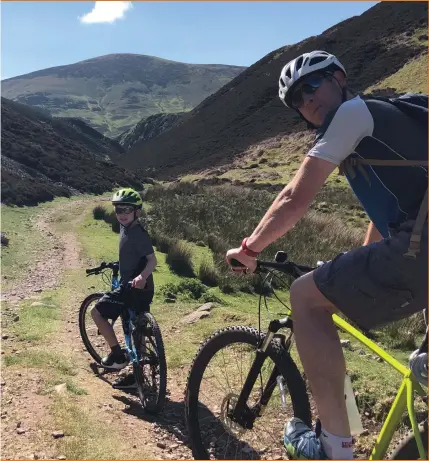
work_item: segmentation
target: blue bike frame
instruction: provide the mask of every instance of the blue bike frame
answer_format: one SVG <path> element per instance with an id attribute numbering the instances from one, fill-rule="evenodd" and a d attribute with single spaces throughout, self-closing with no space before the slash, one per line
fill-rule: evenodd
<path id="1" fill-rule="evenodd" d="M 126 348 L 126 351 L 130 360 L 134 366 L 138 366 L 140 358 L 132 341 L 131 334 L 133 330 L 134 326 L 134 321 L 136 318 L 135 312 L 130 309 L 127 309 L 128 315 L 128 322 L 124 317 L 121 312 L 120 318 L 121 318 L 124 335 Z M 112 276 L 112 290 L 116 289 L 120 287 L 119 277 L 115 276 Z"/>

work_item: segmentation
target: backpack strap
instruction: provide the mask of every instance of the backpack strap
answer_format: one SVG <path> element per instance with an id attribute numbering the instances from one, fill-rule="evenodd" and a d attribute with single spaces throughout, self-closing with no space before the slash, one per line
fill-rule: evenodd
<path id="1" fill-rule="evenodd" d="M 343 175 L 347 171 L 351 178 L 354 178 L 356 174 L 353 169 L 355 166 L 361 172 L 366 171 L 360 165 L 386 166 L 418 166 L 427 167 L 429 163 L 428 161 L 418 160 L 409 160 L 403 159 L 391 160 L 369 159 L 365 159 L 358 157 L 347 157 L 338 167 L 340 175 Z M 364 177 L 368 178 L 368 176 L 365 172 Z"/>
<path id="2" fill-rule="evenodd" d="M 354 168 L 358 169 L 367 181 L 369 184 L 370 181 L 368 176 L 362 165 L 387 166 L 418 166 L 427 167 L 429 163 L 428 161 L 400 159 L 398 160 L 363 159 L 359 157 L 347 157 L 338 167 L 340 175 L 344 175 L 345 171 L 353 179 L 356 175 Z M 422 201 L 420 207 L 416 220 L 413 227 L 408 250 L 403 256 L 408 257 L 415 259 L 420 250 L 421 235 L 428 215 L 428 191 L 427 189 Z"/>
<path id="3" fill-rule="evenodd" d="M 421 204 L 411 235 L 408 251 L 403 255 L 406 257 L 416 258 L 416 254 L 420 252 L 420 248 L 421 236 L 425 222 L 426 222 L 428 214 L 428 189 L 426 192 Z"/>

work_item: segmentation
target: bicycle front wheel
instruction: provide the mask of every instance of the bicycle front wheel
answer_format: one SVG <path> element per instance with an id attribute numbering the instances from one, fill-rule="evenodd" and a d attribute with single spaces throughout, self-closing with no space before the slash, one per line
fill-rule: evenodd
<path id="1" fill-rule="evenodd" d="M 93 320 L 90 312 L 92 308 L 105 293 L 94 293 L 89 295 L 88 295 L 82 303 L 79 312 L 79 328 L 81 337 L 86 349 L 97 364 L 101 365 L 101 359 L 112 351 L 104 338 L 99 331 L 97 326 Z M 122 327 L 120 321 L 116 321 L 113 326 L 117 338 L 120 344 L 124 344 L 124 339 Z"/>
<path id="2" fill-rule="evenodd" d="M 233 326 L 218 331 L 202 345 L 193 362 L 189 376 L 185 393 L 185 414 L 194 459 L 279 459 L 283 454 L 283 428 L 286 421 L 293 416 L 300 417 L 306 424 L 311 425 L 311 410 L 305 384 L 301 375 L 290 355 L 276 341 L 272 341 L 266 352 L 267 356 L 261 367 L 260 372 L 247 401 L 248 411 L 239 415 L 244 422 L 250 413 L 253 420 L 252 424 L 244 423 L 232 418 L 236 403 L 256 354 L 256 348 L 259 342 L 259 335 L 256 329 L 242 326 Z M 278 373 L 283 379 L 285 400 L 283 406 L 277 382 L 267 385 L 275 367 L 274 376 Z M 265 405 L 261 404 L 264 389 L 270 389 L 269 398 Z"/>
<path id="3" fill-rule="evenodd" d="M 134 335 L 135 346 L 138 354 L 139 360 L 138 365 L 134 365 L 134 374 L 135 374 L 139 397 L 144 408 L 149 414 L 156 414 L 161 412 L 164 408 L 166 396 L 167 378 L 167 368 L 163 340 L 159 326 L 153 315 L 149 312 L 145 312 L 139 317 L 138 326 Z"/>

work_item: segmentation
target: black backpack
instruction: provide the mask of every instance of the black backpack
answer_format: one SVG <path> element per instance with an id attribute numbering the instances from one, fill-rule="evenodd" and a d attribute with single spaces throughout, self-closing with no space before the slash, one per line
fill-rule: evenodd
<path id="1" fill-rule="evenodd" d="M 394 105 L 418 123 L 423 125 L 427 131 L 428 125 L 428 95 L 424 94 L 408 93 L 398 97 L 391 98 L 370 96 L 362 99 L 373 99 L 383 101 Z M 357 157 L 348 157 L 343 161 L 339 167 L 339 174 L 343 174 L 346 169 L 353 177 L 353 168 L 360 168 L 360 165 L 395 166 L 417 166 L 428 167 L 428 161 L 408 160 L 390 160 L 364 159 Z M 415 258 L 420 249 L 421 234 L 428 215 L 428 191 L 427 189 L 421 204 L 419 212 L 414 225 L 408 250 L 404 256 Z"/>
<path id="2" fill-rule="evenodd" d="M 404 113 L 418 122 L 422 124 L 427 128 L 428 126 L 428 94 L 408 93 L 401 96 L 389 98 L 385 97 L 378 97 L 370 96 L 364 99 L 374 99 L 383 101 L 392 104 L 398 108 Z"/>

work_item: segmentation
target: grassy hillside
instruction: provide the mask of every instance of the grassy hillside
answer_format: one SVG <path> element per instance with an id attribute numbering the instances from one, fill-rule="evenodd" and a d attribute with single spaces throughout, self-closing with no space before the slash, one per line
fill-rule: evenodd
<path id="1" fill-rule="evenodd" d="M 84 269 L 117 257 L 118 237 L 103 220 L 94 220 L 92 210 L 98 204 L 111 211 L 111 205 L 100 199 L 78 200 L 57 199 L 29 210 L 6 208 L 1 230 L 10 232 L 11 242 L 5 252 L 3 278 L 10 283 L 9 274 L 27 275 L 21 269 L 42 261 L 58 241 L 41 234 L 34 226 L 34 219 L 48 222 L 51 233 L 75 242 L 67 254 L 75 256 L 74 266 L 66 265 L 60 253 L 53 256 L 61 263 L 57 285 L 16 304 L 5 302 L 2 329 L 2 407 L 4 432 L 2 448 L 6 458 L 17 459 L 23 453 L 35 453 L 34 458 L 63 459 L 150 459 L 163 458 L 190 459 L 189 440 L 183 419 L 183 393 L 190 364 L 201 343 L 216 330 L 227 325 L 244 325 L 258 327 L 258 296 L 255 283 L 249 287 L 250 276 L 239 277 L 228 271 L 229 283 L 206 286 L 200 280 L 203 266 L 213 264 L 222 246 L 216 246 L 216 238 L 224 245 L 236 243 L 239 232 L 251 226 L 270 198 L 266 193 L 257 193 L 239 188 L 204 188 L 183 184 L 147 191 L 145 205 L 148 217 L 160 232 L 155 236 L 158 265 L 154 274 L 156 293 L 151 309 L 160 325 L 166 350 L 169 398 L 166 412 L 155 420 L 144 415 L 132 395 L 112 390 L 110 384 L 117 375 L 94 375 L 89 365 L 91 361 L 80 340 L 76 314 L 80 302 L 90 293 L 108 289 L 100 277 L 85 278 Z M 344 352 L 366 433 L 356 438 L 355 457 L 366 460 L 400 383 L 401 376 L 385 363 L 380 362 L 362 346 L 347 335 L 340 333 L 341 338 L 351 340 Z M 347 228 L 334 217 L 314 210 L 287 239 L 277 244 L 277 249 L 293 250 L 292 259 L 311 262 L 358 243 L 362 237 L 361 230 Z M 418 314 L 410 319 L 373 332 L 376 341 L 404 364 L 422 336 L 422 315 Z M 163 248 L 162 237 L 180 240 L 189 251 L 196 276 L 189 278 L 179 275 L 171 269 L 171 251 Z M 268 407 L 262 421 L 262 425 L 275 428 L 275 435 L 267 446 L 284 454 L 280 436 L 285 419 Z M 269 296 L 261 312 L 262 329 L 269 320 L 282 314 L 284 308 L 274 296 Z M 215 306 L 207 317 L 191 325 L 181 321 L 208 299 L 215 300 Z M 209 381 L 217 406 L 230 387 L 223 374 L 218 382 Z M 245 374 L 250 364 L 249 356 L 236 357 L 225 364 L 230 382 L 236 377 L 232 368 L 238 359 L 239 367 Z M 418 421 L 427 417 L 427 406 L 417 399 Z M 275 287 L 278 297 L 289 306 L 288 292 Z M 410 427 L 406 413 L 399 427 L 401 433 Z M 198 225 L 204 223 L 202 241 L 196 242 Z M 174 302 L 166 302 L 166 293 L 177 292 Z M 53 439 L 53 430 L 63 430 L 64 437 Z M 277 391 L 273 396 L 273 406 L 280 405 Z M 301 368 L 295 346 L 291 354 Z M 17 435 L 17 420 L 26 435 Z M 172 447 L 167 454 L 158 442 Z M 17 220 L 21 224 L 14 229 L 12 224 Z M 19 242 L 26 242 L 26 251 Z M 319 241 L 311 238 L 316 233 Z M 21 284 L 14 288 L 20 292 Z M 224 394 L 219 398 L 219 388 Z"/>
<path id="2" fill-rule="evenodd" d="M 412 77 L 413 73 L 417 74 L 416 65 L 423 67 L 427 54 L 427 37 L 422 31 L 427 30 L 427 2 L 381 2 L 360 16 L 351 18 L 329 29 L 319 36 L 311 37 L 295 45 L 281 48 L 272 52 L 254 64 L 194 109 L 181 124 L 172 128 L 160 136 L 137 145 L 119 161 L 125 166 L 151 170 L 151 174 L 165 179 L 201 171 L 208 168 L 231 164 L 236 157 L 268 140 L 289 144 L 287 150 L 282 150 L 283 159 L 301 148 L 301 143 L 290 143 L 289 135 L 305 132 L 305 126 L 294 111 L 285 109 L 277 94 L 278 76 L 283 65 L 298 54 L 315 49 L 324 49 L 337 55 L 348 69 L 350 88 L 359 93 L 377 85 L 396 85 L 398 91 L 423 89 L 428 73 L 421 71 L 417 80 Z M 407 63 L 414 71 L 407 73 L 408 80 L 403 79 L 404 67 Z M 385 82 L 389 78 L 394 80 Z"/>
<path id="3" fill-rule="evenodd" d="M 142 120 L 135 126 L 127 130 L 118 137 L 116 139 L 124 149 L 129 150 L 137 143 L 150 140 L 160 135 L 183 120 L 185 116 L 186 112 L 178 112 L 180 113 L 163 114 L 163 113 L 150 116 Z"/>
<path id="4" fill-rule="evenodd" d="M 124 150 L 118 143 L 106 138 L 82 122 L 71 119 L 54 118 L 30 107 L 1 98 L 1 114 L 2 124 L 1 128 L 2 148 L 1 168 L 2 190 L 2 204 L 33 205 L 43 201 L 50 200 L 55 196 L 69 196 L 76 193 L 100 193 L 119 185 L 141 187 L 141 182 L 135 175 L 112 163 L 110 157 L 124 154 Z"/>
<path id="5" fill-rule="evenodd" d="M 67 117 L 79 117 L 104 134 L 114 137 L 137 124 L 141 119 L 157 113 L 172 113 L 191 110 L 205 98 L 215 92 L 245 69 L 244 67 L 212 64 L 208 65 L 196 65 L 177 62 L 144 55 L 130 54 L 113 54 L 83 61 L 73 64 L 46 69 L 2 81 L 2 95 L 9 99 L 46 109 L 53 115 Z"/>
<path id="6" fill-rule="evenodd" d="M 405 93 L 409 91 L 420 93 L 428 93 L 428 55 L 425 53 L 414 58 L 409 61 L 395 73 L 369 87 L 365 92 L 368 94 L 378 90 L 389 89 L 389 92 L 396 93 Z"/>

